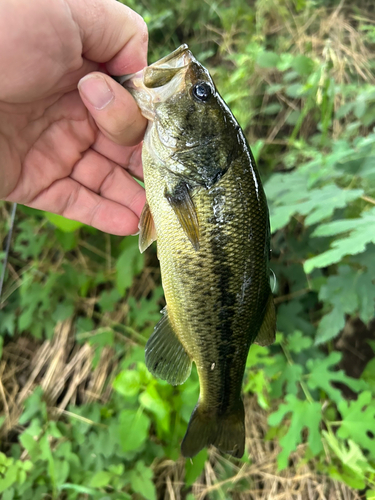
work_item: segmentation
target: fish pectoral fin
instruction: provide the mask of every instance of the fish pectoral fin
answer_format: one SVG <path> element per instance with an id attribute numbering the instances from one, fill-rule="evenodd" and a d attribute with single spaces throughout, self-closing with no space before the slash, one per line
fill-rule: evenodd
<path id="1" fill-rule="evenodd" d="M 151 212 L 148 203 L 146 202 L 142 211 L 139 222 L 138 226 L 140 230 L 139 239 L 139 249 L 142 254 L 157 238 L 156 230 Z"/>
<path id="2" fill-rule="evenodd" d="M 185 183 L 179 183 L 172 193 L 165 192 L 165 196 L 173 209 L 185 233 L 192 244 L 195 250 L 199 250 L 199 224 L 195 206 L 189 191 L 189 186 Z"/>
<path id="3" fill-rule="evenodd" d="M 192 363 L 190 358 L 184 347 L 174 331 L 168 317 L 168 313 L 165 308 L 163 317 L 156 326 L 146 345 L 145 354 L 145 359 L 147 368 L 153 375 L 162 379 L 173 385 L 179 385 L 185 382 L 191 372 Z"/>
<path id="4" fill-rule="evenodd" d="M 267 346 L 271 344 L 275 341 L 276 325 L 276 314 L 275 307 L 272 294 L 270 294 L 266 307 L 266 311 L 264 317 L 263 322 L 259 331 L 254 341 L 257 344 L 261 346 Z"/>

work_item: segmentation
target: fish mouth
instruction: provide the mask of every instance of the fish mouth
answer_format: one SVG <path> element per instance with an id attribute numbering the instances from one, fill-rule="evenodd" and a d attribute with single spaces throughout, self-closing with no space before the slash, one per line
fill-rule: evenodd
<path id="1" fill-rule="evenodd" d="M 126 75 L 114 78 L 132 94 L 141 110 L 142 114 L 149 120 L 154 120 L 155 116 L 155 104 L 168 100 L 171 96 L 181 91 L 185 83 L 185 76 L 190 64 L 196 60 L 185 43 L 175 50 L 175 51 L 149 66 L 138 72 L 130 75 Z"/>

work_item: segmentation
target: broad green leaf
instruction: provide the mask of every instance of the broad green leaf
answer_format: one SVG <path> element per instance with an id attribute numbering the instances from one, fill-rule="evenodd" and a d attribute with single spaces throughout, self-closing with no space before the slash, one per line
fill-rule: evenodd
<path id="1" fill-rule="evenodd" d="M 30 421 L 37 415 L 43 415 L 46 419 L 47 415 L 46 405 L 42 398 L 43 398 L 43 392 L 41 387 L 36 387 L 33 393 L 26 399 L 25 404 L 25 409 L 23 413 L 19 419 L 19 424 L 23 425 Z"/>
<path id="2" fill-rule="evenodd" d="M 188 487 L 192 485 L 202 473 L 204 469 L 205 464 L 208 457 L 207 449 L 202 449 L 193 459 L 186 459 L 185 464 L 185 483 Z"/>
<path id="3" fill-rule="evenodd" d="M 355 443 L 368 451 L 373 459 L 375 458 L 375 436 L 374 432 L 375 412 L 375 402 L 370 391 L 365 391 L 359 395 L 357 400 L 353 401 L 348 401 L 343 400 L 338 404 L 338 408 L 342 416 L 342 421 L 340 427 L 337 432 L 337 436 L 344 439 L 352 439 Z"/>
<path id="4" fill-rule="evenodd" d="M 297 354 L 306 349 L 312 346 L 313 342 L 311 338 L 305 335 L 300 331 L 295 331 L 294 333 L 287 336 L 286 338 L 286 342 L 288 350 L 292 352 Z"/>
<path id="5" fill-rule="evenodd" d="M 250 368 L 255 367 L 258 365 L 265 365 L 274 363 L 270 355 L 269 348 L 264 346 L 260 346 L 256 344 L 252 344 L 249 351 L 247 359 L 246 366 Z"/>
<path id="6" fill-rule="evenodd" d="M 305 225 L 312 225 L 317 223 L 332 216 L 335 210 L 346 207 L 352 201 L 359 198 L 363 193 L 363 189 L 344 190 L 332 183 L 316 189 L 311 189 L 309 185 L 309 172 L 311 167 L 308 169 L 300 169 L 288 174 L 274 174 L 266 184 L 265 188 L 270 205 L 271 224 L 272 232 L 286 225 L 294 214 L 299 214 L 305 216 Z M 322 166 L 317 165 L 318 168 Z"/>
<path id="7" fill-rule="evenodd" d="M 338 440 L 336 436 L 331 432 L 324 431 L 323 429 L 322 434 L 329 446 L 335 454 L 345 466 L 350 468 L 358 477 L 362 481 L 364 481 L 366 472 L 375 472 L 375 470 L 369 464 L 357 443 L 350 439 L 348 441 L 348 448 L 344 442 Z"/>
<path id="8" fill-rule="evenodd" d="M 256 61 L 257 65 L 263 68 L 269 68 L 276 67 L 279 61 L 279 55 L 274 52 L 268 51 L 264 51 L 259 54 L 258 55 Z"/>
<path id="9" fill-rule="evenodd" d="M 150 424 L 149 418 L 143 413 L 139 411 L 126 409 L 121 411 L 119 418 L 120 429 L 119 432 L 119 438 L 122 450 L 125 452 L 138 449 L 143 444 L 144 444 L 148 436 L 148 432 Z"/>
<path id="10" fill-rule="evenodd" d="M 72 490 L 78 493 L 81 493 L 87 495 L 92 495 L 94 499 L 96 494 L 97 494 L 97 490 L 84 486 L 77 484 L 65 483 L 60 486 L 61 491 L 62 490 Z M 130 496 L 129 499 L 130 500 Z"/>
<path id="11" fill-rule="evenodd" d="M 249 370 L 247 376 L 247 381 L 243 389 L 244 393 L 252 392 L 252 393 L 256 394 L 258 403 L 262 409 L 268 410 L 270 406 L 268 394 L 269 390 L 269 383 L 266 377 L 264 370 L 261 369 L 257 371 Z"/>
<path id="12" fill-rule="evenodd" d="M 286 403 L 279 406 L 278 410 L 270 415 L 268 421 L 271 426 L 279 426 L 284 418 L 291 412 L 291 421 L 287 433 L 280 439 L 280 443 L 282 450 L 278 457 L 278 466 L 281 471 L 288 466 L 288 462 L 290 454 L 297 449 L 298 444 L 302 443 L 302 432 L 306 427 L 309 432 L 308 439 L 308 443 L 312 453 L 315 455 L 321 451 L 322 445 L 319 430 L 320 423 L 322 418 L 321 411 L 321 405 L 315 401 L 311 403 L 306 400 L 302 401 L 293 395 L 289 394 L 285 399 Z"/>
<path id="13" fill-rule="evenodd" d="M 102 488 L 109 485 L 113 476 L 113 474 L 107 471 L 101 470 L 103 471 L 99 471 L 95 474 L 94 474 L 89 483 L 88 486 L 94 488 Z"/>
<path id="14" fill-rule="evenodd" d="M 369 271 L 365 272 L 363 269 L 359 269 L 357 264 L 355 268 L 347 265 L 338 266 L 338 273 L 327 278 L 326 282 L 321 288 L 319 294 L 320 300 L 327 304 L 331 304 L 333 308 L 328 314 L 324 315 L 318 327 L 316 339 L 317 344 L 327 341 L 335 337 L 345 325 L 345 316 L 358 312 L 361 319 L 367 323 L 374 317 L 375 307 L 375 287 L 373 283 L 373 276 Z"/>
<path id="15" fill-rule="evenodd" d="M 17 482 L 18 476 L 18 468 L 16 464 L 12 464 L 7 468 L 5 472 L 2 472 L 0 479 L 0 493 L 2 493 L 8 489 L 14 484 Z"/>
<path id="16" fill-rule="evenodd" d="M 114 389 L 121 394 L 126 397 L 131 397 L 135 395 L 140 391 L 141 385 L 140 373 L 136 370 L 132 370 L 128 369 L 130 370 L 121 371 L 114 380 L 113 385 Z"/>
<path id="17" fill-rule="evenodd" d="M 372 358 L 367 364 L 363 372 L 362 371 L 361 379 L 365 381 L 368 385 L 374 396 L 375 394 L 375 358 Z"/>
<path id="18" fill-rule="evenodd" d="M 152 480 L 153 474 L 152 469 L 144 465 L 144 461 L 139 461 L 136 465 L 135 469 L 131 471 L 127 474 L 132 488 L 134 492 L 138 493 L 147 500 L 156 500 L 156 491 L 155 486 Z"/>
<path id="19" fill-rule="evenodd" d="M 336 307 L 334 308 L 328 313 L 324 315 L 319 324 L 317 332 L 315 341 L 316 345 L 318 345 L 328 341 L 336 337 L 339 333 L 345 326 L 345 313 L 343 310 Z"/>
<path id="20" fill-rule="evenodd" d="M 362 214 L 361 218 L 357 219 L 339 220 L 326 224 L 321 225 L 313 234 L 313 236 L 324 236 L 342 234 L 340 233 L 349 232 L 348 236 L 335 240 L 331 243 L 331 249 L 319 255 L 305 261 L 304 266 L 306 274 L 310 273 L 313 269 L 327 266 L 340 261 L 345 255 L 354 255 L 365 251 L 366 247 L 369 243 L 375 243 L 375 231 L 369 231 L 369 227 L 375 227 L 375 206 L 374 208 Z"/>
<path id="21" fill-rule="evenodd" d="M 169 422 L 169 418 L 168 407 L 156 389 L 155 385 L 148 385 L 146 390 L 140 394 L 139 399 L 140 404 L 155 415 L 158 423 L 160 424 L 164 431 L 168 431 L 170 427 Z"/>
<path id="22" fill-rule="evenodd" d="M 144 255 L 139 252 L 138 243 L 138 237 L 132 237 L 128 236 L 123 243 L 123 251 L 117 260 L 116 265 L 116 281 L 117 289 L 121 295 L 124 295 L 131 284 L 134 276 L 138 274 L 143 269 Z"/>
<path id="23" fill-rule="evenodd" d="M 302 76 L 305 75 L 310 75 L 313 70 L 314 66 L 314 61 L 310 58 L 302 54 L 298 54 L 293 60 L 291 64 L 292 66 L 298 74 Z"/>
<path id="24" fill-rule="evenodd" d="M 356 392 L 366 388 L 366 384 L 364 381 L 351 378 L 346 375 L 342 370 L 337 371 L 333 369 L 341 359 L 341 353 L 337 352 L 333 352 L 323 359 L 312 359 L 307 361 L 307 367 L 310 372 L 308 376 L 307 383 L 309 387 L 314 390 L 319 388 L 324 391 L 331 400 L 338 404 L 342 401 L 342 395 L 340 390 L 335 387 L 331 384 L 340 382 L 346 385 L 351 389 Z"/>
<path id="25" fill-rule="evenodd" d="M 84 225 L 83 223 L 73 220 L 68 219 L 64 217 L 53 213 L 45 212 L 44 213 L 46 219 L 50 222 L 56 227 L 62 231 L 69 233 L 75 231 Z"/>
<path id="26" fill-rule="evenodd" d="M 287 364 L 277 377 L 272 383 L 272 397 L 277 398 L 283 395 L 284 384 L 285 386 L 285 390 L 287 394 L 297 395 L 299 384 L 303 374 L 303 369 L 301 365 L 297 364 Z"/>
<path id="27" fill-rule="evenodd" d="M 114 289 L 112 289 L 109 291 L 106 290 L 102 292 L 98 301 L 99 302 L 97 302 L 103 312 L 113 312 L 117 303 L 118 303 L 121 298 L 121 295 L 118 290 Z"/>

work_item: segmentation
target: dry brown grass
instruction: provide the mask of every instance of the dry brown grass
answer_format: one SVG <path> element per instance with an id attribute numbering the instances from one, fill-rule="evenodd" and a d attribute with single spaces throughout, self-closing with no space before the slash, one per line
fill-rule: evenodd
<path id="1" fill-rule="evenodd" d="M 69 404 L 83 404 L 98 400 L 104 401 L 108 400 L 111 389 L 111 384 L 116 368 L 114 361 L 112 349 L 105 347 L 102 351 L 98 364 L 92 370 L 93 348 L 87 344 L 79 345 L 74 342 L 74 333 L 71 327 L 71 321 L 67 320 L 56 326 L 53 339 L 38 343 L 35 339 L 30 339 L 26 337 L 20 337 L 14 342 L 6 344 L 0 364 L 0 412 L 6 416 L 5 421 L 0 431 L 0 436 L 5 439 L 11 432 L 20 430 L 17 425 L 18 420 L 23 410 L 25 401 L 32 393 L 36 386 L 42 386 L 47 404 L 53 418 L 58 418 L 60 414 L 65 412 Z"/>

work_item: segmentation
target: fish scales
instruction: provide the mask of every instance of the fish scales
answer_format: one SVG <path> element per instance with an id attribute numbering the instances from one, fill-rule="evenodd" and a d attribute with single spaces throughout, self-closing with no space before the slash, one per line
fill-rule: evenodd
<path id="1" fill-rule="evenodd" d="M 275 315 L 269 282 L 269 218 L 266 200 L 254 160 L 241 129 L 217 92 L 208 73 L 184 46 L 169 56 L 134 77 L 126 84 L 150 122 L 145 137 L 142 155 L 147 202 L 140 224 L 140 246 L 142 251 L 156 238 L 167 308 L 146 347 L 146 363 L 151 372 L 175 384 L 183 382 L 189 374 L 192 359 L 196 364 L 200 382 L 200 397 L 192 416 L 182 446 L 184 456 L 194 456 L 202 447 L 213 444 L 223 451 L 240 457 L 244 451 L 244 411 L 241 396 L 242 381 L 249 347 L 257 339 L 262 345 L 272 342 L 275 329 Z M 207 103 L 191 96 L 193 91 L 204 96 L 205 90 L 210 93 L 211 107 L 202 108 Z M 152 83 L 160 77 L 159 70 L 164 85 L 153 87 Z M 145 88 L 146 76 L 149 80 L 149 87 Z M 152 234 L 145 226 L 154 228 Z"/>

